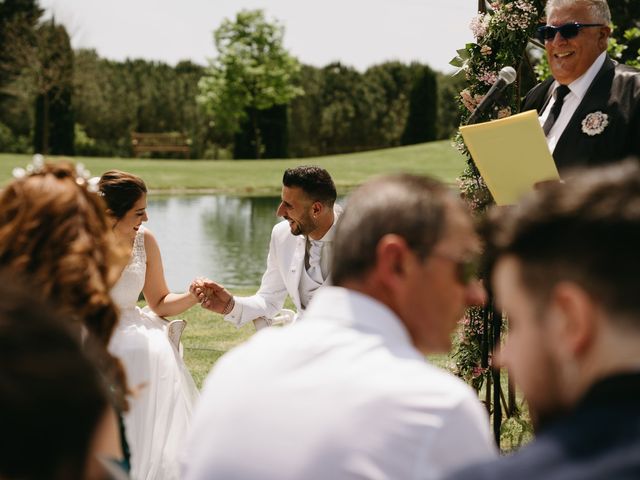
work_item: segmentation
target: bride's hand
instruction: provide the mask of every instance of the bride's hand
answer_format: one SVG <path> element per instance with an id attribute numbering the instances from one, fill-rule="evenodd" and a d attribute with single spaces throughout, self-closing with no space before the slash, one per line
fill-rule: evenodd
<path id="1" fill-rule="evenodd" d="M 196 277 L 190 284 L 188 289 L 189 293 L 195 297 L 201 303 L 205 298 L 205 294 L 204 283 L 205 279 L 201 277 Z"/>

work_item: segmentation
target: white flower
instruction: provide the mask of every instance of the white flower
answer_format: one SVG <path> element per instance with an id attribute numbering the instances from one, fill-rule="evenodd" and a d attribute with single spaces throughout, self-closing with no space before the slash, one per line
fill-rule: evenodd
<path id="1" fill-rule="evenodd" d="M 44 159 L 43 155 L 39 154 L 34 154 L 32 158 L 32 162 L 33 168 L 35 172 L 39 172 L 44 166 Z"/>
<path id="2" fill-rule="evenodd" d="M 95 193 L 96 193 L 100 196 L 104 196 L 103 192 L 99 192 L 99 185 L 100 177 L 91 177 L 87 182 L 87 188 L 90 192 Z"/>
<path id="3" fill-rule="evenodd" d="M 596 111 L 589 114 L 583 119 L 582 124 L 582 132 L 590 136 L 594 136 L 602 133 L 609 124 L 608 115 L 600 111 Z"/>
<path id="4" fill-rule="evenodd" d="M 20 167 L 15 167 L 12 171 L 12 175 L 15 179 L 19 179 L 25 177 L 27 173 L 25 169 Z"/>

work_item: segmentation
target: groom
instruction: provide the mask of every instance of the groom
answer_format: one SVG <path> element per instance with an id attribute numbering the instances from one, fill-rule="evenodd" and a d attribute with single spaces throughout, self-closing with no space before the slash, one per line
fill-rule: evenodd
<path id="1" fill-rule="evenodd" d="M 272 229 L 266 269 L 259 290 L 255 295 L 247 297 L 233 296 L 224 286 L 207 279 L 192 283 L 191 290 L 200 300 L 204 308 L 224 315 L 224 319 L 239 327 L 250 321 L 259 329 L 269 326 L 283 306 L 288 294 L 299 312 L 305 309 L 317 289 L 326 282 L 330 274 L 329 267 L 332 253 L 335 223 L 342 209 L 335 202 L 337 194 L 333 180 L 326 170 L 316 166 L 300 166 L 284 171 L 281 201 L 276 214 L 285 219 Z"/>

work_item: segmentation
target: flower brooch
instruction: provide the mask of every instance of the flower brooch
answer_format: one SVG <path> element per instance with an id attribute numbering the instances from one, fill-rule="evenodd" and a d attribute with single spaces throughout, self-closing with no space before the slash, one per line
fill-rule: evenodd
<path id="1" fill-rule="evenodd" d="M 588 114 L 582 121 L 582 132 L 590 136 L 593 136 L 601 134 L 609 124 L 608 115 L 600 111 L 596 111 Z"/>

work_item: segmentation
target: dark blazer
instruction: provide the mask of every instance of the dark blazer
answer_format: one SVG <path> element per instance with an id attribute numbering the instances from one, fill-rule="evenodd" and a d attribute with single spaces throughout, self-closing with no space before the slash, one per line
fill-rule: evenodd
<path id="1" fill-rule="evenodd" d="M 632 156 L 640 156 L 640 71 L 625 65 L 621 65 L 607 57 L 559 140 L 556 146 L 553 156 L 560 173 L 570 167 L 603 165 Z M 550 78 L 535 87 L 527 94 L 523 103 L 522 111 L 535 109 L 540 113 L 550 95 L 549 89 L 555 79 Z M 607 115 L 609 123 L 601 134 L 590 136 L 582 131 L 582 122 L 588 114 L 600 111 Z"/>
<path id="2" fill-rule="evenodd" d="M 487 463 L 472 466 L 450 476 L 446 480 L 492 480 L 497 479 L 530 480 L 536 479 L 553 480 L 623 480 L 640 479 L 640 373 L 610 377 L 596 384 L 585 396 L 573 412 L 550 424 L 540 432 L 536 439 L 516 453 Z"/>

